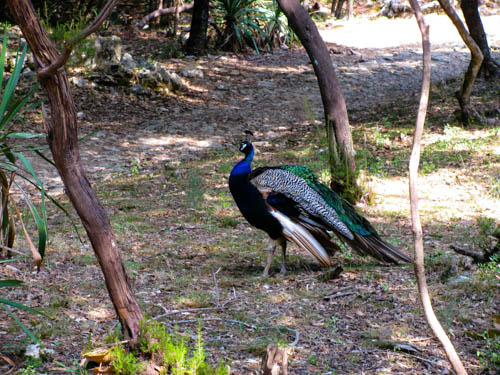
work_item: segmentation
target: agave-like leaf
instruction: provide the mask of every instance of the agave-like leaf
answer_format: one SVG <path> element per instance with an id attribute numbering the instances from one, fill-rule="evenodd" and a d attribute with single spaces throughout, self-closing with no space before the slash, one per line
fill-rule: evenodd
<path id="1" fill-rule="evenodd" d="M 16 322 L 27 335 L 34 342 L 40 342 L 40 341 L 19 319 L 8 307 L 1 305 L 0 305 L 11 317 L 11 318 L 15 320 Z M 15 306 L 17 307 L 31 312 L 38 313 L 40 313 L 39 312 L 26 306 L 18 304 L 19 305 L 23 307 L 21 307 Z M 12 306 L 12 304 L 4 302 L 2 301 L 13 302 L 8 300 L 4 300 L 0 297 L 0 303 L 4 303 Z"/>
<path id="2" fill-rule="evenodd" d="M 36 207 L 31 201 L 29 197 L 19 184 L 15 183 L 17 187 L 21 192 L 29 208 L 36 225 L 38 233 L 38 252 L 42 259 L 43 259 L 45 252 L 48 236 L 48 230 L 47 226 L 46 219 L 45 205 L 42 206 L 42 217 Z"/>
<path id="3" fill-rule="evenodd" d="M 10 102 L 17 84 L 20 77 L 21 71 L 26 53 L 27 49 L 27 44 L 24 44 L 20 57 L 18 53 L 14 69 L 5 87 L 5 89 L 2 95 L 2 100 L 0 104 L 0 118 L 4 119 L 3 118 L 7 106 Z M 4 124 L 0 124 L 0 130 L 6 125 Z"/>
<path id="4" fill-rule="evenodd" d="M 35 91 L 39 86 L 39 85 L 38 81 L 36 84 L 32 86 L 29 92 L 20 100 L 14 105 L 12 107 L 6 115 L 1 118 L 0 119 L 0 130 L 4 128 L 12 119 L 26 104 L 29 99 Z"/>
<path id="5" fill-rule="evenodd" d="M 17 132 L 11 132 L 6 135 L 6 137 L 13 138 L 27 139 L 32 138 L 36 138 L 43 137 L 46 135 L 42 133 L 37 133 Z"/>
<path id="6" fill-rule="evenodd" d="M 7 27 L 4 27 L 3 40 L 2 45 L 2 49 L 0 53 L 0 63 L 1 61 L 0 68 L 0 88 L 3 82 L 4 68 L 5 68 L 4 63 L 6 54 L 7 46 L 7 36 L 8 34 Z"/>
<path id="7" fill-rule="evenodd" d="M 7 279 L 5 280 L 0 280 L 0 287 L 15 287 L 22 286 L 22 281 L 13 279 Z"/>
<path id="8" fill-rule="evenodd" d="M 0 260 L 0 264 L 4 263 L 8 263 L 21 260 L 25 259 L 25 257 L 15 257 L 17 258 L 12 258 Z"/>

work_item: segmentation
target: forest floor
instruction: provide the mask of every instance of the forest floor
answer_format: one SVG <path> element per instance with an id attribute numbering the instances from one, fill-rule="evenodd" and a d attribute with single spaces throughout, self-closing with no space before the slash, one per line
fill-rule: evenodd
<path id="1" fill-rule="evenodd" d="M 290 246 L 287 275 L 278 275 L 279 259 L 275 259 L 268 279 L 261 276 L 266 258 L 267 236 L 249 226 L 237 211 L 226 184 L 232 166 L 241 158 L 236 146 L 246 128 L 255 132 L 256 166 L 288 163 L 306 164 L 326 181 L 328 177 L 323 129 L 323 111 L 315 77 L 306 53 L 298 47 L 269 54 L 225 54 L 197 59 L 162 59 L 165 37 L 155 31 L 122 36 L 127 51 L 168 64 L 174 71 L 201 70 L 204 77 L 185 78 L 188 90 L 176 94 L 137 96 L 126 90 L 73 89 L 80 117 L 81 151 L 87 174 L 108 212 L 130 279 L 145 314 L 158 318 L 173 330 L 196 332 L 199 318 L 206 350 L 216 363 L 220 358 L 230 363 L 232 374 L 257 374 L 267 344 L 293 345 L 289 358 L 289 374 L 451 374 L 442 350 L 425 323 L 411 266 L 387 267 L 345 251 L 338 257 L 345 270 L 338 279 L 324 280 L 325 271 L 307 255 Z M 456 121 L 454 92 L 458 89 L 470 55 L 455 39 L 434 46 L 432 94 L 424 138 L 419 189 L 421 214 L 424 227 L 427 273 L 435 309 L 470 374 L 498 374 L 490 363 L 498 349 L 498 307 L 500 303 L 498 270 L 477 266 L 450 250 L 450 245 L 477 249 L 490 239 L 479 231 L 500 219 L 500 125 L 494 115 L 500 106 L 500 81 L 478 81 L 472 98 L 479 111 L 494 117 L 490 124 L 477 124 L 465 129 Z M 358 37 L 347 41 L 348 24 L 331 27 L 325 33 L 346 99 L 366 198 L 358 207 L 388 241 L 412 255 L 412 237 L 409 208 L 407 168 L 419 95 L 421 57 L 419 44 L 371 46 L 362 43 L 378 21 L 356 20 Z M 18 373 L 65 373 L 58 362 L 75 369 L 85 346 L 102 343 L 115 327 L 116 316 L 106 291 L 101 272 L 87 239 L 80 243 L 66 215 L 49 206 L 50 244 L 41 272 L 34 272 L 28 260 L 0 266 L 3 277 L 24 280 L 28 288 L 11 292 L 6 297 L 46 311 L 52 319 L 19 313 L 49 349 L 55 350 L 50 359 L 30 372 L 21 355 L 25 335 L 4 313 L 0 313 L 0 352 L 16 362 Z M 56 172 L 35 162 L 36 167 L 49 192 L 69 207 Z M 405 35 L 415 20 L 388 21 L 393 36 Z M 500 32 L 485 25 L 495 58 L 500 62 Z M 32 130 L 41 127 L 40 121 L 24 125 Z M 11 368 L 0 360 L 0 373 Z M 395 342 L 401 350 L 392 350 Z"/>

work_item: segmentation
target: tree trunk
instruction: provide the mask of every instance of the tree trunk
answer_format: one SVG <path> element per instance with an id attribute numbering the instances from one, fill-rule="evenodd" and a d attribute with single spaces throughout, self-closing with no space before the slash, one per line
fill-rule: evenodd
<path id="1" fill-rule="evenodd" d="M 481 121 L 480 117 L 475 110 L 470 100 L 473 85 L 483 61 L 483 54 L 478 46 L 470 35 L 448 0 L 438 0 L 443 9 L 455 26 L 461 37 L 471 52 L 471 60 L 464 77 L 464 81 L 462 87 L 456 95 L 462 112 L 462 122 L 466 125 L 468 125 L 473 117 L 477 118 Z"/>
<path id="2" fill-rule="evenodd" d="M 340 19 L 342 14 L 341 15 L 342 10 L 345 0 L 338 0 L 338 2 L 335 11 L 335 17 L 336 19 Z"/>
<path id="3" fill-rule="evenodd" d="M 198 56 L 205 53 L 207 42 L 207 34 L 209 14 L 209 0 L 194 0 L 194 4 L 189 37 L 186 46 L 186 53 L 192 55 Z"/>
<path id="4" fill-rule="evenodd" d="M 347 17 L 349 20 L 352 19 L 353 15 L 353 4 L 354 0 L 348 0 L 347 11 Z"/>
<path id="5" fill-rule="evenodd" d="M 409 165 L 409 182 L 410 204 L 415 251 L 414 270 L 417 280 L 419 295 L 424 311 L 425 317 L 429 326 L 435 335 L 440 341 L 444 348 L 449 361 L 457 375 L 468 375 L 452 343 L 441 325 L 434 312 L 429 294 L 425 275 L 424 256 L 423 235 L 418 206 L 417 183 L 421 141 L 426 115 L 429 97 L 431 69 L 431 58 L 429 32 L 429 26 L 425 24 L 421 10 L 417 0 L 410 0 L 411 7 L 413 8 L 422 36 L 423 64 L 422 83 L 421 93 L 416 122 L 415 131 L 411 155 Z"/>
<path id="6" fill-rule="evenodd" d="M 84 173 L 81 163 L 78 144 L 77 123 L 74 103 L 71 95 L 68 81 L 64 69 L 58 69 L 54 73 L 40 79 L 41 85 L 46 90 L 51 110 L 47 138 L 56 166 L 64 184 L 66 192 L 82 221 L 93 247 L 104 275 L 106 286 L 122 326 L 125 336 L 131 339 L 132 343 L 137 339 L 139 332 L 139 322 L 144 318 L 136 299 L 131 290 L 113 235 L 112 229 L 106 213 Z M 39 71 L 60 59 L 60 55 L 41 24 L 30 0 L 7 0 L 12 15 L 21 29 L 33 53 L 36 68 Z"/>
<path id="7" fill-rule="evenodd" d="M 331 13 L 332 16 L 334 16 L 336 8 L 337 2 L 337 0 L 332 0 Z"/>
<path id="8" fill-rule="evenodd" d="M 315 24 L 307 12 L 300 4 L 298 0 L 278 0 L 279 5 L 288 19 L 289 25 L 299 38 L 308 54 L 316 75 L 323 103 L 330 155 L 330 167 L 335 190 L 339 191 L 341 194 L 350 191 L 357 190 L 355 170 L 355 163 L 352 140 L 345 101 L 327 48 L 319 33 Z"/>
<path id="9" fill-rule="evenodd" d="M 478 46 L 480 48 L 484 58 L 480 69 L 479 74 L 483 74 L 484 78 L 492 78 L 500 76 L 500 65 L 494 61 L 491 55 L 490 49 L 478 9 L 478 0 L 461 0 L 461 8 L 470 34 Z"/>

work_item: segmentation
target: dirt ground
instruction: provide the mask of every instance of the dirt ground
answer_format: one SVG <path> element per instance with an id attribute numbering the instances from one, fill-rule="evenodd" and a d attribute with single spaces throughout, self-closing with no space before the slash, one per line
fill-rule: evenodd
<path id="1" fill-rule="evenodd" d="M 343 257 L 345 271 L 339 279 L 321 281 L 322 269 L 292 248 L 288 275 L 277 276 L 277 260 L 268 279 L 260 277 L 265 256 L 265 237 L 245 223 L 232 203 L 226 183 L 231 166 L 239 159 L 234 149 L 246 128 L 256 133 L 257 165 L 316 161 L 306 149 L 311 147 L 315 156 L 324 152 L 316 134 L 324 116 L 316 80 L 305 52 L 299 47 L 266 54 L 222 55 L 164 61 L 175 71 L 201 70 L 204 77 L 184 78 L 188 89 L 180 94 L 137 96 L 125 90 L 73 89 L 80 119 L 81 151 L 87 173 L 108 211 L 135 291 L 145 312 L 173 327 L 195 331 L 197 319 L 203 319 L 203 333 L 208 353 L 231 362 L 231 374 L 257 374 L 261 356 L 268 343 L 293 344 L 290 351 L 289 374 L 451 374 L 440 346 L 426 327 L 418 299 L 411 267 L 385 267 L 347 255 Z M 398 123 L 398 112 L 410 119 L 418 103 L 421 56 L 414 19 L 371 21 L 357 18 L 351 23 L 331 25 L 321 33 L 330 47 L 346 99 L 357 148 L 370 148 L 374 135 L 390 121 L 398 135 L 377 149 L 383 157 L 411 145 L 411 122 Z M 470 374 L 489 374 L 476 354 L 483 344 L 474 336 L 491 326 L 491 317 L 498 313 L 499 294 L 464 287 L 460 277 L 472 268 L 469 263 L 452 259 L 448 247 L 457 240 L 466 243 L 476 216 L 500 217 L 499 199 L 484 197 L 488 187 L 480 166 L 466 164 L 423 177 L 422 202 L 427 234 L 426 244 L 433 257 L 429 271 L 431 293 Z M 22 316 L 35 326 L 46 346 L 54 351 L 50 360 L 34 373 L 64 373 L 56 360 L 74 369 L 86 344 L 101 342 L 117 323 L 88 241 L 80 245 L 65 216 L 53 210 L 48 220 L 53 229 L 45 266 L 35 274 L 27 261 L 1 268 L 8 277 L 24 279 L 29 288 L 16 296 L 34 307 L 47 308 L 54 319 Z M 389 240 L 410 253 L 412 248 L 405 172 L 391 172 L 390 165 L 382 163 L 385 174 L 373 176 L 369 184 L 375 198 L 371 206 L 361 204 L 360 208 Z M 458 42 L 455 29 L 445 27 L 447 17 L 432 15 L 428 18 L 437 38 L 433 50 L 433 83 L 440 87 L 457 87 L 468 63 L 468 53 Z M 145 32 L 128 39 L 123 35 L 125 49 L 135 56 L 160 50 L 164 36 Z M 430 111 L 441 116 L 438 123 L 430 116 L 427 129 L 437 132 L 425 138 L 425 144 L 444 134 L 442 123 L 456 123 L 453 111 L 442 109 L 441 102 Z M 33 159 L 39 174 L 51 194 L 62 199 L 63 188 L 56 172 Z M 500 16 L 483 18 L 495 58 L 500 62 Z M 0 323 L 0 348 L 20 348 L 23 335 L 6 322 Z M 8 349 L 17 366 L 24 366 L 20 352 Z M 486 130 L 468 132 L 471 140 L 481 138 Z M 492 105 L 498 105 L 498 81 L 492 90 L 497 96 Z M 393 351 L 387 343 L 407 344 Z M 450 274 L 451 285 L 442 282 L 445 272 Z M 39 122 L 25 126 L 37 129 Z"/>

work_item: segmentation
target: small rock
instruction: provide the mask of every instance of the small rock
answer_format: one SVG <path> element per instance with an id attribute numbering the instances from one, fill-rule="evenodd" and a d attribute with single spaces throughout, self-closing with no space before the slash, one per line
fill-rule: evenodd
<path id="1" fill-rule="evenodd" d="M 73 77 L 72 76 L 71 81 L 76 87 L 82 88 L 86 88 L 89 87 L 89 81 L 86 79 L 78 77 Z"/>
<path id="2" fill-rule="evenodd" d="M 137 83 L 131 88 L 131 92 L 137 95 L 148 95 L 150 94 L 148 90 L 146 89 L 141 85 Z"/>
<path id="3" fill-rule="evenodd" d="M 31 344 L 26 347 L 25 356 L 28 357 L 36 359 L 40 359 L 40 344 L 36 343 L 38 344 Z"/>
<path id="4" fill-rule="evenodd" d="M 227 86 L 225 84 L 221 83 L 220 83 L 216 85 L 216 89 L 220 91 L 225 91 L 229 90 Z"/>
<path id="5" fill-rule="evenodd" d="M 84 116 L 84 112 L 80 112 L 82 111 L 78 112 L 77 113 L 77 119 L 81 120 Z"/>
<path id="6" fill-rule="evenodd" d="M 121 63 L 125 68 L 133 70 L 136 69 L 137 65 L 136 61 L 133 58 L 130 53 L 125 53 L 121 58 Z"/>
<path id="7" fill-rule="evenodd" d="M 195 68 L 193 69 L 187 69 L 182 72 L 182 76 L 190 78 L 198 78 L 202 79 L 204 76 L 203 71 L 200 69 Z"/>
<path id="8" fill-rule="evenodd" d="M 37 73 L 28 68 L 27 68 L 23 71 L 22 75 L 23 79 L 30 81 L 35 80 L 37 77 Z"/>

